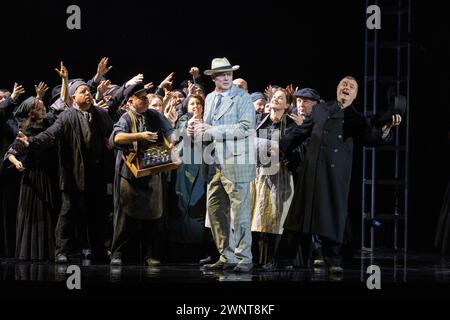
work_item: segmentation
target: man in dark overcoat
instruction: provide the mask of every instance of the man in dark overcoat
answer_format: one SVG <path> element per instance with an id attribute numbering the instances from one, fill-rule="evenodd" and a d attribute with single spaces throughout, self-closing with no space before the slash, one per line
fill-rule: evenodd
<path id="1" fill-rule="evenodd" d="M 55 123 L 43 132 L 36 136 L 28 138 L 20 132 L 17 138 L 34 150 L 43 150 L 58 143 L 59 163 L 60 189 L 62 193 L 62 202 L 55 233 L 56 244 L 55 255 L 55 263 L 68 263 L 68 254 L 83 249 L 92 250 L 93 259 L 106 261 L 106 252 L 103 242 L 106 223 L 105 202 L 108 171 L 114 170 L 104 163 L 113 163 L 105 160 L 112 155 L 112 151 L 108 147 L 108 139 L 112 131 L 112 122 L 106 111 L 93 106 L 93 98 L 87 84 L 78 79 L 69 85 L 69 94 L 73 101 L 73 106 L 60 114 Z"/>
<path id="2" fill-rule="evenodd" d="M 284 225 L 285 229 L 306 234 L 315 234 L 319 236 L 323 245 L 323 254 L 330 272 L 342 273 L 340 249 L 343 239 L 347 213 L 348 198 L 350 185 L 354 143 L 359 142 L 365 145 L 375 145 L 379 143 L 387 142 L 392 139 L 390 129 L 400 123 L 401 119 L 399 115 L 394 115 L 391 123 L 380 129 L 371 127 L 368 121 L 352 104 L 357 95 L 358 85 L 353 77 L 348 76 L 341 80 L 337 88 L 337 99 L 329 102 L 316 105 L 311 116 L 282 139 L 280 146 L 284 153 L 288 154 L 297 146 L 310 136 L 310 140 L 300 175 L 300 193 L 292 204 Z"/>

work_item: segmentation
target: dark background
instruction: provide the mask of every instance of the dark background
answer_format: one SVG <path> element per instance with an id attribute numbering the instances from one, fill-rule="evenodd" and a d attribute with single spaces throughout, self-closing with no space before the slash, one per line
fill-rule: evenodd
<path id="1" fill-rule="evenodd" d="M 345 75 L 354 75 L 362 86 L 364 66 L 365 1 L 296 1 L 290 5 L 279 1 L 229 1 L 200 3 L 196 1 L 127 1 L 119 2 L 41 1 L 26 2 L 18 1 L 2 1 L 0 23 L 2 42 L 0 85 L 11 89 L 14 81 L 24 84 L 29 94 L 33 93 L 33 84 L 43 80 L 52 87 L 60 82 L 54 70 L 62 59 L 69 70 L 70 78 L 80 77 L 89 78 L 93 76 L 100 58 L 107 55 L 113 68 L 108 75 L 115 83 L 121 83 L 140 72 L 144 73 L 146 80 L 157 83 L 171 71 L 175 71 L 175 84 L 189 77 L 187 71 L 194 65 L 203 70 L 208 69 L 212 58 L 225 56 L 233 63 L 242 66 L 235 76 L 249 81 L 250 91 L 262 91 L 269 84 L 316 87 L 325 100 L 334 99 L 337 82 Z M 450 87 L 449 64 L 449 23 L 441 3 L 437 1 L 413 1 L 412 33 L 410 37 L 412 45 L 411 111 L 410 198 L 410 249 L 432 251 L 435 229 L 445 187 L 449 177 L 449 107 L 447 103 L 447 92 Z M 354 164 L 354 175 L 350 207 L 356 247 L 359 230 L 361 157 L 357 151 Z M 67 30 L 66 25 L 66 7 L 77 3 L 81 8 L 81 30 Z M 381 32 L 395 34 L 395 30 L 382 26 Z M 356 106 L 362 111 L 362 89 Z M 387 71 L 380 64 L 380 75 Z"/>

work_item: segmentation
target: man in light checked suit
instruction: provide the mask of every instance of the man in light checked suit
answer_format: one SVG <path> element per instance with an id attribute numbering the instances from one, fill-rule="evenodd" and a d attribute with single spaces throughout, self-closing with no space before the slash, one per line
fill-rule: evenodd
<path id="1" fill-rule="evenodd" d="M 203 73 L 211 76 L 215 86 L 215 90 L 206 96 L 203 122 L 197 122 L 188 128 L 188 133 L 194 134 L 195 139 L 203 138 L 205 149 L 203 154 L 204 174 L 208 181 L 207 190 L 207 206 L 213 237 L 221 257 L 216 263 L 203 266 L 205 270 L 219 270 L 232 268 L 236 272 L 248 272 L 253 268 L 251 248 L 251 237 L 250 220 L 251 216 L 249 198 L 250 183 L 255 177 L 255 152 L 254 147 L 255 129 L 255 114 L 250 95 L 243 90 L 232 85 L 233 73 L 240 66 L 232 66 L 226 58 L 215 58 L 212 62 L 211 70 L 207 70 Z M 230 210 L 234 215 L 232 220 Z"/>

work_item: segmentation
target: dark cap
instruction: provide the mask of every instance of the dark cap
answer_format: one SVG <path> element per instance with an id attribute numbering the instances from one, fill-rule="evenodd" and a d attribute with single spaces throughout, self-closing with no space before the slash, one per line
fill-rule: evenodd
<path id="1" fill-rule="evenodd" d="M 118 85 L 114 84 L 110 84 L 107 89 L 104 93 L 104 96 L 111 95 L 112 95 L 121 87 Z"/>
<path id="2" fill-rule="evenodd" d="M 266 98 L 264 94 L 260 92 L 255 92 L 251 94 L 251 98 L 252 102 L 254 102 L 260 99 L 264 99 L 262 100 L 266 101 Z"/>
<path id="3" fill-rule="evenodd" d="M 300 97 L 305 98 L 319 102 L 320 100 L 320 96 L 316 90 L 311 88 L 302 88 L 302 89 L 295 91 L 293 95 L 295 97 Z"/>
<path id="4" fill-rule="evenodd" d="M 75 80 L 69 83 L 69 96 L 73 96 L 75 93 L 78 87 L 82 86 L 83 85 L 87 85 L 87 84 L 84 80 L 80 79 L 75 79 Z"/>
<path id="5" fill-rule="evenodd" d="M 128 100 L 133 96 L 137 94 L 137 93 L 141 91 L 145 91 L 144 85 L 142 83 L 138 83 L 138 84 L 131 85 L 127 87 L 124 91 L 124 96 L 126 101 Z"/>
<path id="6" fill-rule="evenodd" d="M 61 84 L 54 87 L 51 92 L 51 96 L 50 104 L 53 104 L 59 97 L 60 99 L 61 88 L 62 90 L 62 86 Z"/>

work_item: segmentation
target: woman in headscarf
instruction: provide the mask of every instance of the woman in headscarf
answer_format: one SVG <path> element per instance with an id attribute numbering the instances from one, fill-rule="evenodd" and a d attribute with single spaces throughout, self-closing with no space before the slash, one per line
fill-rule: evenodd
<path id="1" fill-rule="evenodd" d="M 16 258 L 28 260 L 48 260 L 54 257 L 54 221 L 56 213 L 55 209 L 56 179 L 56 154 L 55 149 L 38 152 L 30 151 L 17 139 L 10 147 L 3 158 L 12 163 L 18 171 L 22 172 L 17 212 L 16 235 L 16 247 L 15 254 Z M 19 129 L 28 136 L 34 136 L 48 128 L 51 124 L 47 117 L 46 108 L 41 100 L 31 96 L 23 102 L 16 112 L 16 117 L 22 120 Z"/>

